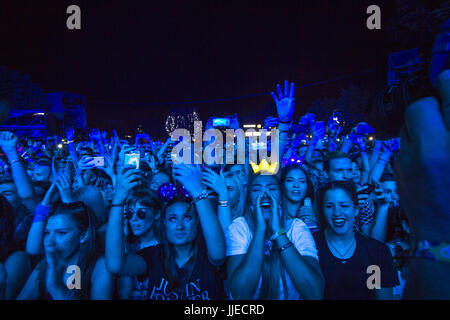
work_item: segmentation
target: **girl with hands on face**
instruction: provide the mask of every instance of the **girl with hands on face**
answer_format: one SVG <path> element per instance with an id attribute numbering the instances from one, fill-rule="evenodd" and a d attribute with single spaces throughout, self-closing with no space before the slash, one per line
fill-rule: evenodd
<path id="1" fill-rule="evenodd" d="M 285 210 L 281 207 L 281 189 L 278 179 L 272 175 L 258 175 L 253 177 L 248 186 L 248 204 L 243 216 L 235 219 L 228 229 L 227 237 L 228 277 L 232 297 L 236 299 L 286 299 L 290 300 L 299 299 L 321 299 L 323 291 L 323 282 L 314 241 L 307 227 L 300 219 L 296 218 L 288 224 Z"/>

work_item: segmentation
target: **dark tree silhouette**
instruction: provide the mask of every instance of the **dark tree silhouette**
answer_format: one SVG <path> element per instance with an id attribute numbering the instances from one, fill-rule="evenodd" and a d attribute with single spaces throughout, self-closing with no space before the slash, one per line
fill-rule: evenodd
<path id="1" fill-rule="evenodd" d="M 0 101 L 6 101 L 12 109 L 35 109 L 48 110 L 49 106 L 48 100 L 39 85 L 32 82 L 29 75 L 23 75 L 15 71 L 10 71 L 4 66 L 0 66 Z"/>

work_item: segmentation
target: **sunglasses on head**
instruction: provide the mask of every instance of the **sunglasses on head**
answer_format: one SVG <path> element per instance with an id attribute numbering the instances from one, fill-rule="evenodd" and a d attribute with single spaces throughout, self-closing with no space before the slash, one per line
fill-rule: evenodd
<path id="1" fill-rule="evenodd" d="M 133 216 L 134 213 L 136 213 L 136 216 L 141 220 L 145 219 L 145 218 L 148 213 L 149 212 L 145 209 L 141 208 L 136 211 L 137 212 L 129 211 L 125 213 L 127 220 L 131 220 Z"/>

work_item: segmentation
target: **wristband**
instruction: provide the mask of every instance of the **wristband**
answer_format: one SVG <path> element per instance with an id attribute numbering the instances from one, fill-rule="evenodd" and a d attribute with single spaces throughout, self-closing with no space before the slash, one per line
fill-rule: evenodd
<path id="1" fill-rule="evenodd" d="M 450 263 L 450 242 L 430 241 L 424 240 L 420 240 L 422 241 L 418 241 L 417 246 L 415 253 L 413 257 L 418 258 L 437 261 L 445 262 Z"/>
<path id="2" fill-rule="evenodd" d="M 279 123 L 286 124 L 291 124 L 292 120 L 286 121 L 287 122 L 279 120 Z"/>
<path id="3" fill-rule="evenodd" d="M 33 218 L 33 222 L 36 222 L 45 221 L 50 213 L 53 211 L 53 208 L 50 204 L 49 206 L 43 205 L 40 203 L 36 206 L 35 213 Z"/>
<path id="4" fill-rule="evenodd" d="M 205 188 L 202 192 L 202 193 L 192 200 L 191 204 L 194 204 L 199 201 L 205 199 L 209 196 L 210 192 L 206 189 Z"/>
<path id="5" fill-rule="evenodd" d="M 270 239 L 271 241 L 275 241 L 279 236 L 286 234 L 286 232 L 283 228 L 281 229 L 277 232 L 272 235 Z"/>
<path id="6" fill-rule="evenodd" d="M 124 203 L 115 204 L 111 203 L 110 207 L 118 207 L 119 208 L 124 206 Z"/>
<path id="7" fill-rule="evenodd" d="M 218 203 L 219 206 L 222 207 L 228 207 L 229 205 L 229 201 L 227 200 L 222 200 L 224 201 L 219 200 Z"/>
<path id="8" fill-rule="evenodd" d="M 15 163 L 21 162 L 21 158 L 19 158 L 21 157 L 17 158 L 11 161 L 10 162 L 11 165 Z"/>
<path id="9" fill-rule="evenodd" d="M 286 249 L 294 245 L 293 244 L 292 242 L 291 242 L 289 242 L 287 243 L 281 247 L 280 246 L 279 251 L 280 253 Z"/>

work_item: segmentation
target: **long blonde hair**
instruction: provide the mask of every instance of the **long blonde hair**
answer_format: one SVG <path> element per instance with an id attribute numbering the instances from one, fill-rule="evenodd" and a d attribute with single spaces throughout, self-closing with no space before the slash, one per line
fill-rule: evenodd
<path id="1" fill-rule="evenodd" d="M 246 198 L 245 200 L 244 188 L 242 184 L 237 176 L 237 175 L 231 172 L 226 172 L 224 175 L 225 178 L 230 178 L 233 182 L 237 188 L 239 198 L 237 207 L 233 208 L 232 206 L 232 220 L 236 219 L 235 218 L 243 216 L 245 206 Z"/>
<path id="2" fill-rule="evenodd" d="M 280 255 L 277 249 L 273 248 L 269 255 L 264 254 L 263 258 L 262 277 L 262 281 L 259 295 L 257 299 L 266 300 L 275 300 L 280 299 L 280 279 L 281 277 L 283 287 L 284 297 L 288 297 L 288 289 L 285 275 L 286 275 L 285 269 L 282 263 Z M 247 189 L 247 204 L 244 213 L 244 217 L 246 220 L 252 233 L 254 233 L 256 226 L 256 213 L 250 208 L 251 200 L 250 198 L 252 186 L 254 182 L 259 175 L 255 175 L 250 178 Z M 264 239 L 267 241 L 271 238 L 271 232 L 270 228 L 266 228 Z M 286 219 L 284 212 L 282 210 L 281 219 L 282 228 L 284 227 Z M 281 188 L 280 183 L 277 177 L 273 176 L 277 183 L 279 189 L 281 194 Z"/>

